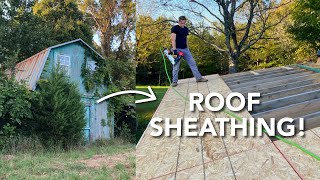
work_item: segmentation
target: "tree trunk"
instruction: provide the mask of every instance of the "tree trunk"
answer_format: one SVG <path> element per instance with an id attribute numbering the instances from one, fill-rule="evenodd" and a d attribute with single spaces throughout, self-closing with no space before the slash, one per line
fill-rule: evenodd
<path id="1" fill-rule="evenodd" d="M 230 54 L 229 65 L 229 74 L 232 74 L 237 72 L 238 68 L 238 58 L 239 56 L 235 54 L 231 55 Z"/>
<path id="2" fill-rule="evenodd" d="M 110 57 L 111 53 L 111 33 L 105 32 L 106 33 L 102 33 L 101 40 L 101 45 L 102 53 L 106 58 Z"/>

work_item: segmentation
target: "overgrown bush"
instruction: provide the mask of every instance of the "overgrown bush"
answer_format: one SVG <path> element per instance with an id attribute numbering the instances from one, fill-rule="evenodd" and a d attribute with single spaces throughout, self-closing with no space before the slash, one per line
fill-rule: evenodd
<path id="1" fill-rule="evenodd" d="M 18 84 L 13 78 L 8 78 L 4 76 L 1 76 L 0 81 L 0 149 L 8 142 L 8 140 L 18 133 L 18 129 L 26 123 L 32 116 L 31 110 L 30 110 L 33 97 L 32 93 L 23 85 Z"/>
<path id="2" fill-rule="evenodd" d="M 85 125 L 85 116 L 84 105 L 81 101 L 81 96 L 75 84 L 71 83 L 64 73 L 59 71 L 58 67 L 53 69 L 50 75 L 47 79 L 43 79 L 38 82 L 37 96 L 32 104 L 33 119 L 29 123 L 29 130 L 39 137 L 44 146 L 61 146 L 65 148 L 76 145 L 82 142 L 83 138 L 83 133 L 82 129 Z"/>

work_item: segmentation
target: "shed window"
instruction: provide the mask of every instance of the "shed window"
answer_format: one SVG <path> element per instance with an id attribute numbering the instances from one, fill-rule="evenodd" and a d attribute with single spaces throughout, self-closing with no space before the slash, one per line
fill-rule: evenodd
<path id="1" fill-rule="evenodd" d="M 96 62 L 91 60 L 88 60 L 87 63 L 87 68 L 91 71 L 93 72 L 96 71 Z"/>
<path id="2" fill-rule="evenodd" d="M 67 75 L 69 75 L 70 67 L 70 56 L 63 55 L 59 55 L 59 59 L 60 69 L 64 71 Z"/>

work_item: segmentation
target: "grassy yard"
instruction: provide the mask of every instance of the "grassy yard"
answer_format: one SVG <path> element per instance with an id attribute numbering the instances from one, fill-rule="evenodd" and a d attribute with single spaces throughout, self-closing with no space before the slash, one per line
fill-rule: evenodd
<path id="1" fill-rule="evenodd" d="M 114 140 L 108 142 L 98 143 L 88 146 L 70 150 L 66 152 L 61 150 L 41 151 L 30 151 L 14 153 L 13 155 L 3 154 L 0 153 L 0 179 L 111 179 L 134 179 L 135 173 L 135 145 L 121 142 L 121 141 Z M 153 115 L 155 111 L 162 99 L 168 87 L 162 86 L 154 86 L 152 88 L 157 97 L 157 100 L 152 102 L 137 104 L 137 120 L 139 124 L 139 130 L 136 137 L 139 139 Z M 148 91 L 147 86 L 138 86 L 136 90 Z M 145 97 L 138 95 L 136 99 L 146 98 Z"/>
<path id="2" fill-rule="evenodd" d="M 63 151 L 35 153 L 17 153 L 13 155 L 8 155 L 0 154 L 0 179 L 111 179 L 134 179 L 135 173 L 135 145 L 131 144 L 113 143 L 108 143 L 104 144 L 94 145 L 77 149 L 71 150 L 67 152 Z"/>
<path id="3" fill-rule="evenodd" d="M 168 88 L 168 86 L 152 86 L 152 89 L 157 97 L 157 100 L 155 101 L 144 103 L 137 104 L 136 109 L 138 125 L 138 131 L 136 135 L 137 142 L 139 140 L 144 131 L 152 117 L 155 111 L 159 105 L 164 95 Z M 140 91 L 143 91 L 148 92 L 148 90 L 147 86 L 137 86 L 136 89 Z M 136 99 L 142 99 L 147 97 L 145 97 L 137 94 Z"/>

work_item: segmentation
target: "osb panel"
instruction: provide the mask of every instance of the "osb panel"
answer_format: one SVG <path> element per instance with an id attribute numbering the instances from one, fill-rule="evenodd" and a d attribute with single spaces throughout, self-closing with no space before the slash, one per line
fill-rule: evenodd
<path id="1" fill-rule="evenodd" d="M 151 137 L 150 133 L 152 129 L 149 125 L 141 141 L 138 145 L 136 151 L 136 159 L 137 163 L 136 168 L 137 179 L 148 179 L 159 176 L 169 172 L 175 172 L 177 165 L 177 158 L 179 150 L 180 137 L 175 136 L 175 131 L 172 131 L 173 135 L 170 137 Z M 176 119 L 184 117 L 184 109 L 187 102 L 176 100 L 179 96 L 173 96 L 174 91 L 170 88 L 163 99 L 171 98 L 171 103 L 165 103 L 161 102 L 160 107 L 153 117 L 159 117 L 163 118 L 167 117 L 172 119 L 172 123 L 176 123 Z M 188 88 L 188 83 L 181 83 L 176 89 L 182 94 L 186 96 Z"/>
<path id="2" fill-rule="evenodd" d="M 206 180 L 213 180 L 222 179 L 231 180 L 235 179 L 232 170 L 228 157 L 226 157 L 221 159 L 213 161 L 214 162 L 206 163 L 204 164 L 205 168 L 205 174 Z"/>
<path id="3" fill-rule="evenodd" d="M 281 141 L 276 141 L 275 143 L 279 149 L 283 152 L 285 156 L 291 163 L 302 177 L 304 179 L 320 179 L 320 162 L 298 149 Z M 297 136 L 293 138 L 290 138 L 290 140 L 295 142 L 303 147 L 308 150 L 317 155 L 320 155 L 320 138 L 310 131 L 306 131 L 304 136 L 303 137 Z"/>
<path id="4" fill-rule="evenodd" d="M 201 165 L 196 166 L 186 169 L 178 171 L 176 175 L 176 179 L 179 180 L 191 179 L 198 180 L 204 179 L 204 175 L 203 164 L 199 164 Z"/>
<path id="5" fill-rule="evenodd" d="M 231 132 L 230 123 L 227 123 L 225 129 L 225 135 L 223 139 L 226 145 L 227 150 L 229 155 L 231 155 L 257 147 L 267 144 L 271 142 L 269 138 L 265 136 L 259 137 L 246 137 L 242 136 L 242 131 L 237 131 L 238 135 L 234 137 L 230 136 Z M 216 92 L 222 94 L 225 98 L 232 92 L 230 89 L 220 77 L 215 75 L 211 75 L 213 76 L 208 76 L 209 82 L 208 80 L 208 84 L 210 92 Z M 236 115 L 241 118 L 250 118 L 252 117 L 249 112 L 245 109 L 239 112 L 232 112 Z M 219 118 L 231 118 L 230 116 L 225 113 L 221 111 L 219 112 L 215 112 L 216 117 Z M 233 99 L 233 105 L 237 105 L 241 102 L 237 99 Z M 217 104 L 217 99 L 213 99 L 213 104 Z"/>
<path id="6" fill-rule="evenodd" d="M 175 180 L 175 172 L 171 172 L 171 173 L 166 174 L 152 178 L 152 180 Z M 140 180 L 139 178 L 138 180 Z"/>
<path id="7" fill-rule="evenodd" d="M 207 133 L 202 137 L 202 141 L 203 155 L 204 163 L 223 158 L 228 156 L 227 155 L 226 150 L 222 140 L 220 136 L 212 136 L 211 133 Z M 210 118 L 216 131 L 219 132 L 219 128 L 218 124 L 214 122 L 215 116 L 214 112 L 211 112 L 205 108 L 204 109 L 205 111 L 200 112 L 200 119 L 199 117 L 201 128 L 206 118 Z M 210 93 L 210 92 L 208 88 L 208 83 L 198 83 L 198 92 L 204 95 L 204 96 Z M 217 75 L 214 76 L 218 77 Z"/>
<path id="8" fill-rule="evenodd" d="M 180 147 L 177 170 L 181 170 L 199 165 L 200 165 L 204 162 L 202 162 L 201 139 L 200 137 L 185 137 L 183 133 L 183 137 L 181 137 Z M 199 111 L 197 110 L 193 112 L 190 112 L 188 102 L 187 103 L 185 110 L 184 118 L 199 118 Z M 190 79 L 189 84 L 189 88 L 188 93 L 193 92 L 198 92 L 198 90 L 196 82 L 194 79 Z M 188 173 L 197 174 L 203 174 L 203 168 L 194 168 Z M 199 120 L 197 124 L 198 129 L 193 131 L 199 132 Z"/>
<path id="9" fill-rule="evenodd" d="M 167 90 L 171 93 L 167 93 L 165 98 L 162 99 L 162 101 L 168 103 L 168 104 L 174 101 L 186 101 L 183 98 L 178 95 L 176 91 L 177 91 L 182 95 L 185 97 L 187 97 L 187 94 L 185 92 L 188 90 L 189 86 L 189 79 L 182 79 L 184 80 L 179 80 L 178 85 L 179 86 L 174 87 L 174 90 L 172 87 Z"/>
<path id="10" fill-rule="evenodd" d="M 246 180 L 249 176 L 251 179 L 299 179 L 298 175 L 294 171 L 289 165 L 288 163 L 281 155 L 274 146 L 274 145 L 269 143 L 269 144 L 238 154 L 231 156 L 230 157 L 236 178 L 240 180 L 242 179 Z"/>
<path id="11" fill-rule="evenodd" d="M 221 137 L 219 136 L 212 136 L 211 133 L 207 133 L 203 136 L 202 140 L 203 154 L 204 163 L 223 158 L 228 156 L 227 155 L 226 150 Z M 214 122 L 215 115 L 211 112 L 206 111 L 200 113 L 200 120 L 201 126 L 202 126 L 206 118 L 210 118 L 217 133 L 219 132 L 219 128 L 218 124 Z"/>
<path id="12" fill-rule="evenodd" d="M 316 128 L 315 128 L 311 130 L 314 134 L 320 138 L 320 127 Z"/>
<path id="13" fill-rule="evenodd" d="M 208 82 L 200 82 L 202 83 L 197 83 L 198 88 L 198 92 L 204 95 L 206 95 L 210 93 L 209 89 L 208 88 Z M 207 78 L 206 76 L 205 78 Z"/>

